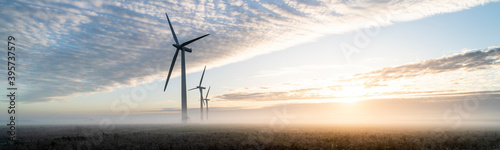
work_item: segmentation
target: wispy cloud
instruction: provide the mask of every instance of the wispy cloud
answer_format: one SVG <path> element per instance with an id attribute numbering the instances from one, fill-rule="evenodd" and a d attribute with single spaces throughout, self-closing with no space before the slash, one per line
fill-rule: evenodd
<path id="1" fill-rule="evenodd" d="M 242 92 L 225 94 L 220 96 L 217 96 L 218 99 L 223 100 L 233 100 L 240 101 L 238 100 L 251 101 L 269 101 L 290 100 L 311 99 L 312 99 L 335 98 L 331 95 L 321 95 L 316 91 L 323 90 L 322 88 L 312 88 L 308 89 L 301 89 L 289 91 L 273 92 Z"/>
<path id="2" fill-rule="evenodd" d="M 181 113 L 181 109 L 179 108 L 160 108 L 158 109 L 147 109 L 139 110 L 136 112 L 133 113 Z M 234 110 L 238 110 L 247 109 L 249 108 L 241 107 L 210 107 L 210 111 L 217 111 Z M 188 108 L 189 113 L 190 112 L 195 111 L 195 112 L 201 110 L 198 108 Z"/>
<path id="3" fill-rule="evenodd" d="M 415 63 L 394 67 L 390 67 L 382 69 L 367 73 L 360 74 L 354 75 L 357 77 L 351 80 L 367 79 L 371 80 L 365 84 L 368 87 L 381 86 L 380 82 L 385 81 L 398 79 L 403 78 L 411 78 L 425 75 L 430 74 L 435 74 L 439 73 L 455 71 L 460 70 L 466 72 L 476 71 L 477 70 L 488 69 L 492 67 L 500 65 L 500 47 L 494 47 L 488 49 L 484 51 L 479 50 L 475 50 L 464 52 L 460 54 L 433 59 L 428 60 Z"/>
<path id="4" fill-rule="evenodd" d="M 117 87 L 132 86 L 139 81 L 149 82 L 165 76 L 168 65 L 174 52 L 169 43 L 173 41 L 169 32 L 164 13 L 169 13 L 181 42 L 206 33 L 211 33 L 210 37 L 193 44 L 194 52 L 188 55 L 188 71 L 192 72 L 204 65 L 219 66 L 247 59 L 257 55 L 279 50 L 315 39 L 328 34 L 341 33 L 365 27 L 367 23 L 383 16 L 385 20 L 374 25 L 385 26 L 394 22 L 413 20 L 436 14 L 458 11 L 490 2 L 489 0 L 479 1 L 474 0 L 460 1 L 366 1 L 287 1 L 254 0 L 178 1 L 174 0 L 164 1 L 133 1 L 124 3 L 120 1 L 28 1 L 21 0 L 17 1 L 0 2 L 1 25 L 0 34 L 16 36 L 18 45 L 19 72 L 23 79 L 18 82 L 26 91 L 22 92 L 24 99 L 29 102 L 56 100 L 62 97 L 97 92 L 110 91 Z"/>
<path id="5" fill-rule="evenodd" d="M 496 78 L 499 74 L 500 66 L 500 47 L 494 47 L 484 50 L 470 50 L 459 54 L 393 67 L 389 67 L 365 73 L 342 77 L 330 80 L 307 81 L 308 83 L 317 86 L 303 85 L 300 83 L 290 83 L 279 85 L 269 86 L 264 89 L 260 88 L 249 88 L 242 90 L 235 89 L 234 92 L 215 97 L 220 100 L 231 101 L 278 101 L 312 99 L 333 99 L 354 97 L 377 98 L 381 96 L 388 97 L 395 97 L 400 98 L 409 96 L 414 97 L 441 97 L 460 96 L 474 94 L 478 95 L 485 94 L 497 94 L 500 89 L 500 79 Z M 287 86 L 291 84 L 297 84 L 300 86 Z"/>

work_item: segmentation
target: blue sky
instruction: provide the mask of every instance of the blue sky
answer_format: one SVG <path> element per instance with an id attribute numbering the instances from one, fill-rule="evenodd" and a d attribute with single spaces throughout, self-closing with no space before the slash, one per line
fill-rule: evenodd
<path id="1" fill-rule="evenodd" d="M 499 14 L 500 3 L 487 1 L 411 1 L 351 1 L 333 2 L 311 1 L 298 3 L 291 1 L 213 1 L 179 2 L 175 1 L 159 2 L 150 1 L 125 3 L 110 1 L 88 3 L 84 2 L 34 2 L 14 1 L 0 3 L 3 23 L 0 32 L 3 36 L 14 35 L 19 39 L 20 75 L 20 115 L 33 122 L 45 122 L 36 118 L 40 115 L 68 124 L 67 118 L 83 118 L 80 122 L 91 123 L 102 118 L 110 118 L 116 122 L 140 122 L 140 116 L 175 118 L 151 122 L 177 122 L 180 94 L 180 80 L 177 76 L 181 66 L 177 66 L 166 93 L 161 90 L 175 49 L 170 46 L 173 41 L 163 12 L 168 12 L 181 42 L 208 33 L 212 35 L 190 45 L 194 52 L 187 55 L 188 87 L 196 86 L 204 65 L 208 68 L 203 84 L 213 86 L 210 95 L 215 117 L 218 111 L 223 118 L 218 121 L 239 122 L 238 117 L 225 115 L 227 111 L 265 122 L 270 115 L 268 109 L 287 106 L 298 117 L 297 122 L 308 120 L 318 115 L 307 110 L 323 105 L 342 105 L 334 103 L 374 99 L 416 99 L 432 96 L 431 100 L 443 98 L 432 94 L 449 94 L 460 97 L 466 92 L 499 91 L 500 85 L 498 74 L 498 40 L 500 22 L 494 14 Z M 355 45 L 361 34 L 367 34 L 367 30 L 379 32 L 368 37 L 369 42 L 357 47 L 359 52 L 346 57 L 341 48 L 343 44 Z M 474 64 L 453 70 L 453 67 L 426 71 L 415 71 L 411 64 L 435 66 L 448 61 L 452 63 L 465 63 Z M 429 115 L 420 115 L 419 119 L 435 119 L 455 104 L 442 102 L 436 105 Z M 198 118 L 198 92 L 189 92 L 188 101 L 191 118 Z M 480 107 L 475 116 L 495 119 L 490 109 Z M 396 72 L 388 77 L 379 73 L 392 70 L 386 67 L 399 67 L 410 72 Z M 318 122 L 335 122 L 338 118 L 319 117 Z M 481 95 L 489 95 L 484 104 L 490 104 L 490 99 L 498 98 L 495 92 Z M 147 93 L 139 98 L 126 98 L 138 92 Z M 367 89 L 369 82 L 385 85 Z M 419 111 L 426 103 L 411 108 Z M 124 110 L 131 113 L 121 120 Z M 480 54 L 472 55 L 474 50 L 481 50 Z M 482 64 L 492 58 L 491 64 Z M 449 98 L 445 102 L 460 100 Z M 402 78 L 394 77 L 399 74 L 406 76 Z M 301 103 L 308 107 L 297 107 Z M 375 25 L 366 30 L 367 25 Z M 388 120 L 405 116 L 401 115 Z M 434 59 L 434 63 L 427 63 Z"/>

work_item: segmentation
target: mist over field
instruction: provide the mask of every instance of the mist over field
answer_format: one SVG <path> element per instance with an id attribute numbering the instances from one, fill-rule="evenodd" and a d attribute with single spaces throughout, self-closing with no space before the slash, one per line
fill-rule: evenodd
<path id="1" fill-rule="evenodd" d="M 305 149 L 427 149 L 493 149 L 500 148 L 500 131 L 498 127 L 492 128 L 463 128 L 459 129 L 441 128 L 434 126 L 390 126 L 368 125 L 294 125 L 272 126 L 261 124 L 191 124 L 187 125 L 175 124 L 162 125 L 118 125 L 110 129 L 105 129 L 98 126 L 85 125 L 63 126 L 20 126 L 19 135 L 23 137 L 13 144 L 0 145 L 1 149 Z"/>
<path id="2" fill-rule="evenodd" d="M 500 102 L 497 98 L 496 94 L 494 93 L 479 99 L 473 95 L 448 97 L 444 99 L 430 98 L 408 98 L 380 99 L 366 100 L 353 103 L 342 103 L 338 102 L 332 103 L 306 104 L 302 103 L 294 104 L 286 104 L 260 108 L 248 108 L 232 109 L 215 107 L 210 109 L 208 120 L 200 120 L 199 108 L 192 108 L 188 109 L 188 113 L 191 123 L 214 124 L 230 124 L 234 123 L 243 124 L 267 124 L 273 122 L 277 122 L 291 124 L 323 124 L 327 125 L 350 124 L 376 124 L 399 125 L 433 125 L 453 127 L 457 128 L 466 125 L 476 125 L 493 126 L 500 125 L 500 120 L 495 110 L 500 107 Z M 96 114 L 92 115 L 82 114 L 76 114 L 69 116 L 62 114 L 55 114 L 50 116 L 42 115 L 30 115 L 18 114 L 18 124 L 23 125 L 97 125 L 103 122 L 108 122 L 111 124 L 166 124 L 179 123 L 180 117 L 179 109 L 174 109 L 167 113 L 163 111 L 157 112 L 133 112 L 129 114 L 120 114 L 112 115 Z"/>

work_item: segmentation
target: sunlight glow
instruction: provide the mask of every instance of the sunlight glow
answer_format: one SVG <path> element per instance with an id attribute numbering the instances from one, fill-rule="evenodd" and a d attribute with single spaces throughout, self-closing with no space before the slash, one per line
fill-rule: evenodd
<path id="1" fill-rule="evenodd" d="M 366 94 L 366 90 L 362 87 L 358 86 L 343 86 L 341 92 L 340 90 L 337 94 L 338 97 L 348 97 L 346 98 L 358 97 L 362 96 Z"/>

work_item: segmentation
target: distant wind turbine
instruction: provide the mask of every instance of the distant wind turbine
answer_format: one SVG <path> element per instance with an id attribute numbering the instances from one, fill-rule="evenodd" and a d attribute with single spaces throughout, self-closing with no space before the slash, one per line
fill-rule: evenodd
<path id="1" fill-rule="evenodd" d="M 175 43 L 173 46 L 176 47 L 176 51 L 172 60 L 172 61 L 166 81 L 165 88 L 164 86 L 164 90 L 165 92 L 175 63 L 180 49 L 181 51 L 181 74 L 182 86 L 181 94 L 182 100 L 181 98 L 182 116 L 182 123 L 187 123 L 188 118 L 187 113 L 187 97 L 186 82 L 186 78 L 185 57 L 185 51 L 192 53 L 192 49 L 185 47 L 186 46 L 191 43 L 209 35 L 209 34 L 204 35 L 186 42 L 179 44 L 178 40 L 171 23 L 167 14 L 166 12 L 166 15 Z"/>
<path id="2" fill-rule="evenodd" d="M 207 89 L 206 88 L 201 86 L 202 84 L 203 79 L 206 68 L 206 65 L 205 67 L 202 74 L 199 85 L 197 87 L 190 89 L 189 90 L 189 91 L 197 89 L 199 89 L 200 93 L 200 117 L 202 121 L 203 119 L 203 99 L 204 101 L 203 96 L 203 89 Z"/>
<path id="3" fill-rule="evenodd" d="M 211 87 L 210 85 L 207 91 L 207 93 L 204 100 L 205 100 L 206 108 L 206 118 L 208 121 L 208 109 L 209 111 L 208 106 L 208 101 L 210 101 L 210 99 L 208 99 L 208 95 Z"/>

